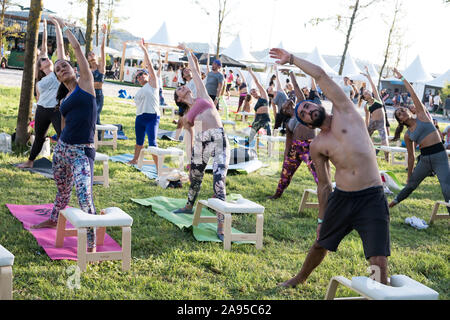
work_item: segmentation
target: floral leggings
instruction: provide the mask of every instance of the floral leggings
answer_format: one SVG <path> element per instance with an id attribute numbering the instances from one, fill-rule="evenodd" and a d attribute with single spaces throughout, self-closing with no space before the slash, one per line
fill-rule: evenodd
<path id="1" fill-rule="evenodd" d="M 223 128 L 219 128 L 215 129 L 210 129 L 196 134 L 195 137 L 191 160 L 190 179 L 190 187 L 188 193 L 188 204 L 193 207 L 200 191 L 204 173 L 210 157 L 213 157 L 213 188 L 215 197 L 224 201 L 226 200 L 226 188 L 225 181 L 227 173 L 230 156 L 229 143 Z M 222 233 L 222 228 L 224 217 L 222 214 L 218 214 L 218 233 Z"/>
<path id="2" fill-rule="evenodd" d="M 57 193 L 50 219 L 55 222 L 57 222 L 60 210 L 64 210 L 70 201 L 73 185 L 75 185 L 78 200 L 81 210 L 89 214 L 96 214 L 96 211 L 93 200 L 92 188 L 93 182 L 93 170 L 95 155 L 95 148 L 89 144 L 84 144 L 70 145 L 65 143 L 60 140 L 54 151 L 52 166 L 53 170 L 54 178 L 57 188 Z M 88 248 L 93 248 L 97 245 L 95 240 L 96 236 L 95 228 L 88 228 L 87 232 Z"/>
<path id="3" fill-rule="evenodd" d="M 316 183 L 318 183 L 318 180 L 314 165 L 310 156 L 309 147 L 312 140 L 294 140 L 291 146 L 288 154 L 284 161 L 281 176 L 276 192 L 276 196 L 281 196 L 286 188 L 288 187 L 291 181 L 293 176 L 300 165 L 302 161 L 306 163 Z"/>

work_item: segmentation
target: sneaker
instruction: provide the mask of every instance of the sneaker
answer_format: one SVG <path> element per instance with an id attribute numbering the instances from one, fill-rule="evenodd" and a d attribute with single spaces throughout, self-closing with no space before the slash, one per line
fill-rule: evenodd
<path id="1" fill-rule="evenodd" d="M 172 211 L 172 213 L 177 214 L 193 214 L 193 210 L 191 209 L 183 208 L 182 208 Z"/>

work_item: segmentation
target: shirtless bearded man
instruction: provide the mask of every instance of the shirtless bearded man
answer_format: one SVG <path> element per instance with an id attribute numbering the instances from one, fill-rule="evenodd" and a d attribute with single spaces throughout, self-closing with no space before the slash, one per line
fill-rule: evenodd
<path id="1" fill-rule="evenodd" d="M 279 64 L 291 63 L 295 65 L 314 78 L 327 97 L 333 104 L 333 115 L 328 115 L 323 107 L 310 101 L 300 101 L 295 110 L 296 119 L 312 128 L 320 128 L 321 132 L 310 145 L 310 151 L 318 178 L 318 189 L 319 209 L 317 237 L 307 256 L 299 273 L 280 285 L 286 287 L 294 287 L 305 282 L 314 269 L 321 263 L 328 251 L 336 251 L 341 240 L 353 229 L 357 230 L 362 240 L 365 256 L 374 271 L 373 278 L 383 284 L 387 284 L 387 258 L 390 254 L 389 213 L 376 160 L 375 152 L 364 122 L 350 99 L 336 83 L 326 74 L 322 68 L 297 57 L 282 49 L 276 48 L 270 50 L 271 57 L 277 59 Z M 330 162 L 336 167 L 335 179 L 336 187 L 332 193 Z"/>

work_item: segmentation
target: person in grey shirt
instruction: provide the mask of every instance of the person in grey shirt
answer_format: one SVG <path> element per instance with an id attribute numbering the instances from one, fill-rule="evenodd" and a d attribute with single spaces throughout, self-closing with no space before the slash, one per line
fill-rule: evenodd
<path id="1" fill-rule="evenodd" d="M 222 65 L 220 60 L 215 60 L 212 65 L 212 71 L 208 73 L 205 87 L 206 87 L 208 94 L 214 102 L 216 106 L 217 110 L 219 110 L 219 101 L 220 93 L 221 93 L 224 82 L 224 77 L 222 73 L 221 74 L 220 69 Z"/>

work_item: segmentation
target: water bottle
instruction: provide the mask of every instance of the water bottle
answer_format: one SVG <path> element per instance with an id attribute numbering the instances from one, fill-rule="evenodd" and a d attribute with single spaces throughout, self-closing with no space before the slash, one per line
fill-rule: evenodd
<path id="1" fill-rule="evenodd" d="M 0 152 L 7 153 L 11 153 L 11 136 L 8 134 L 4 133 L 0 133 Z"/>

